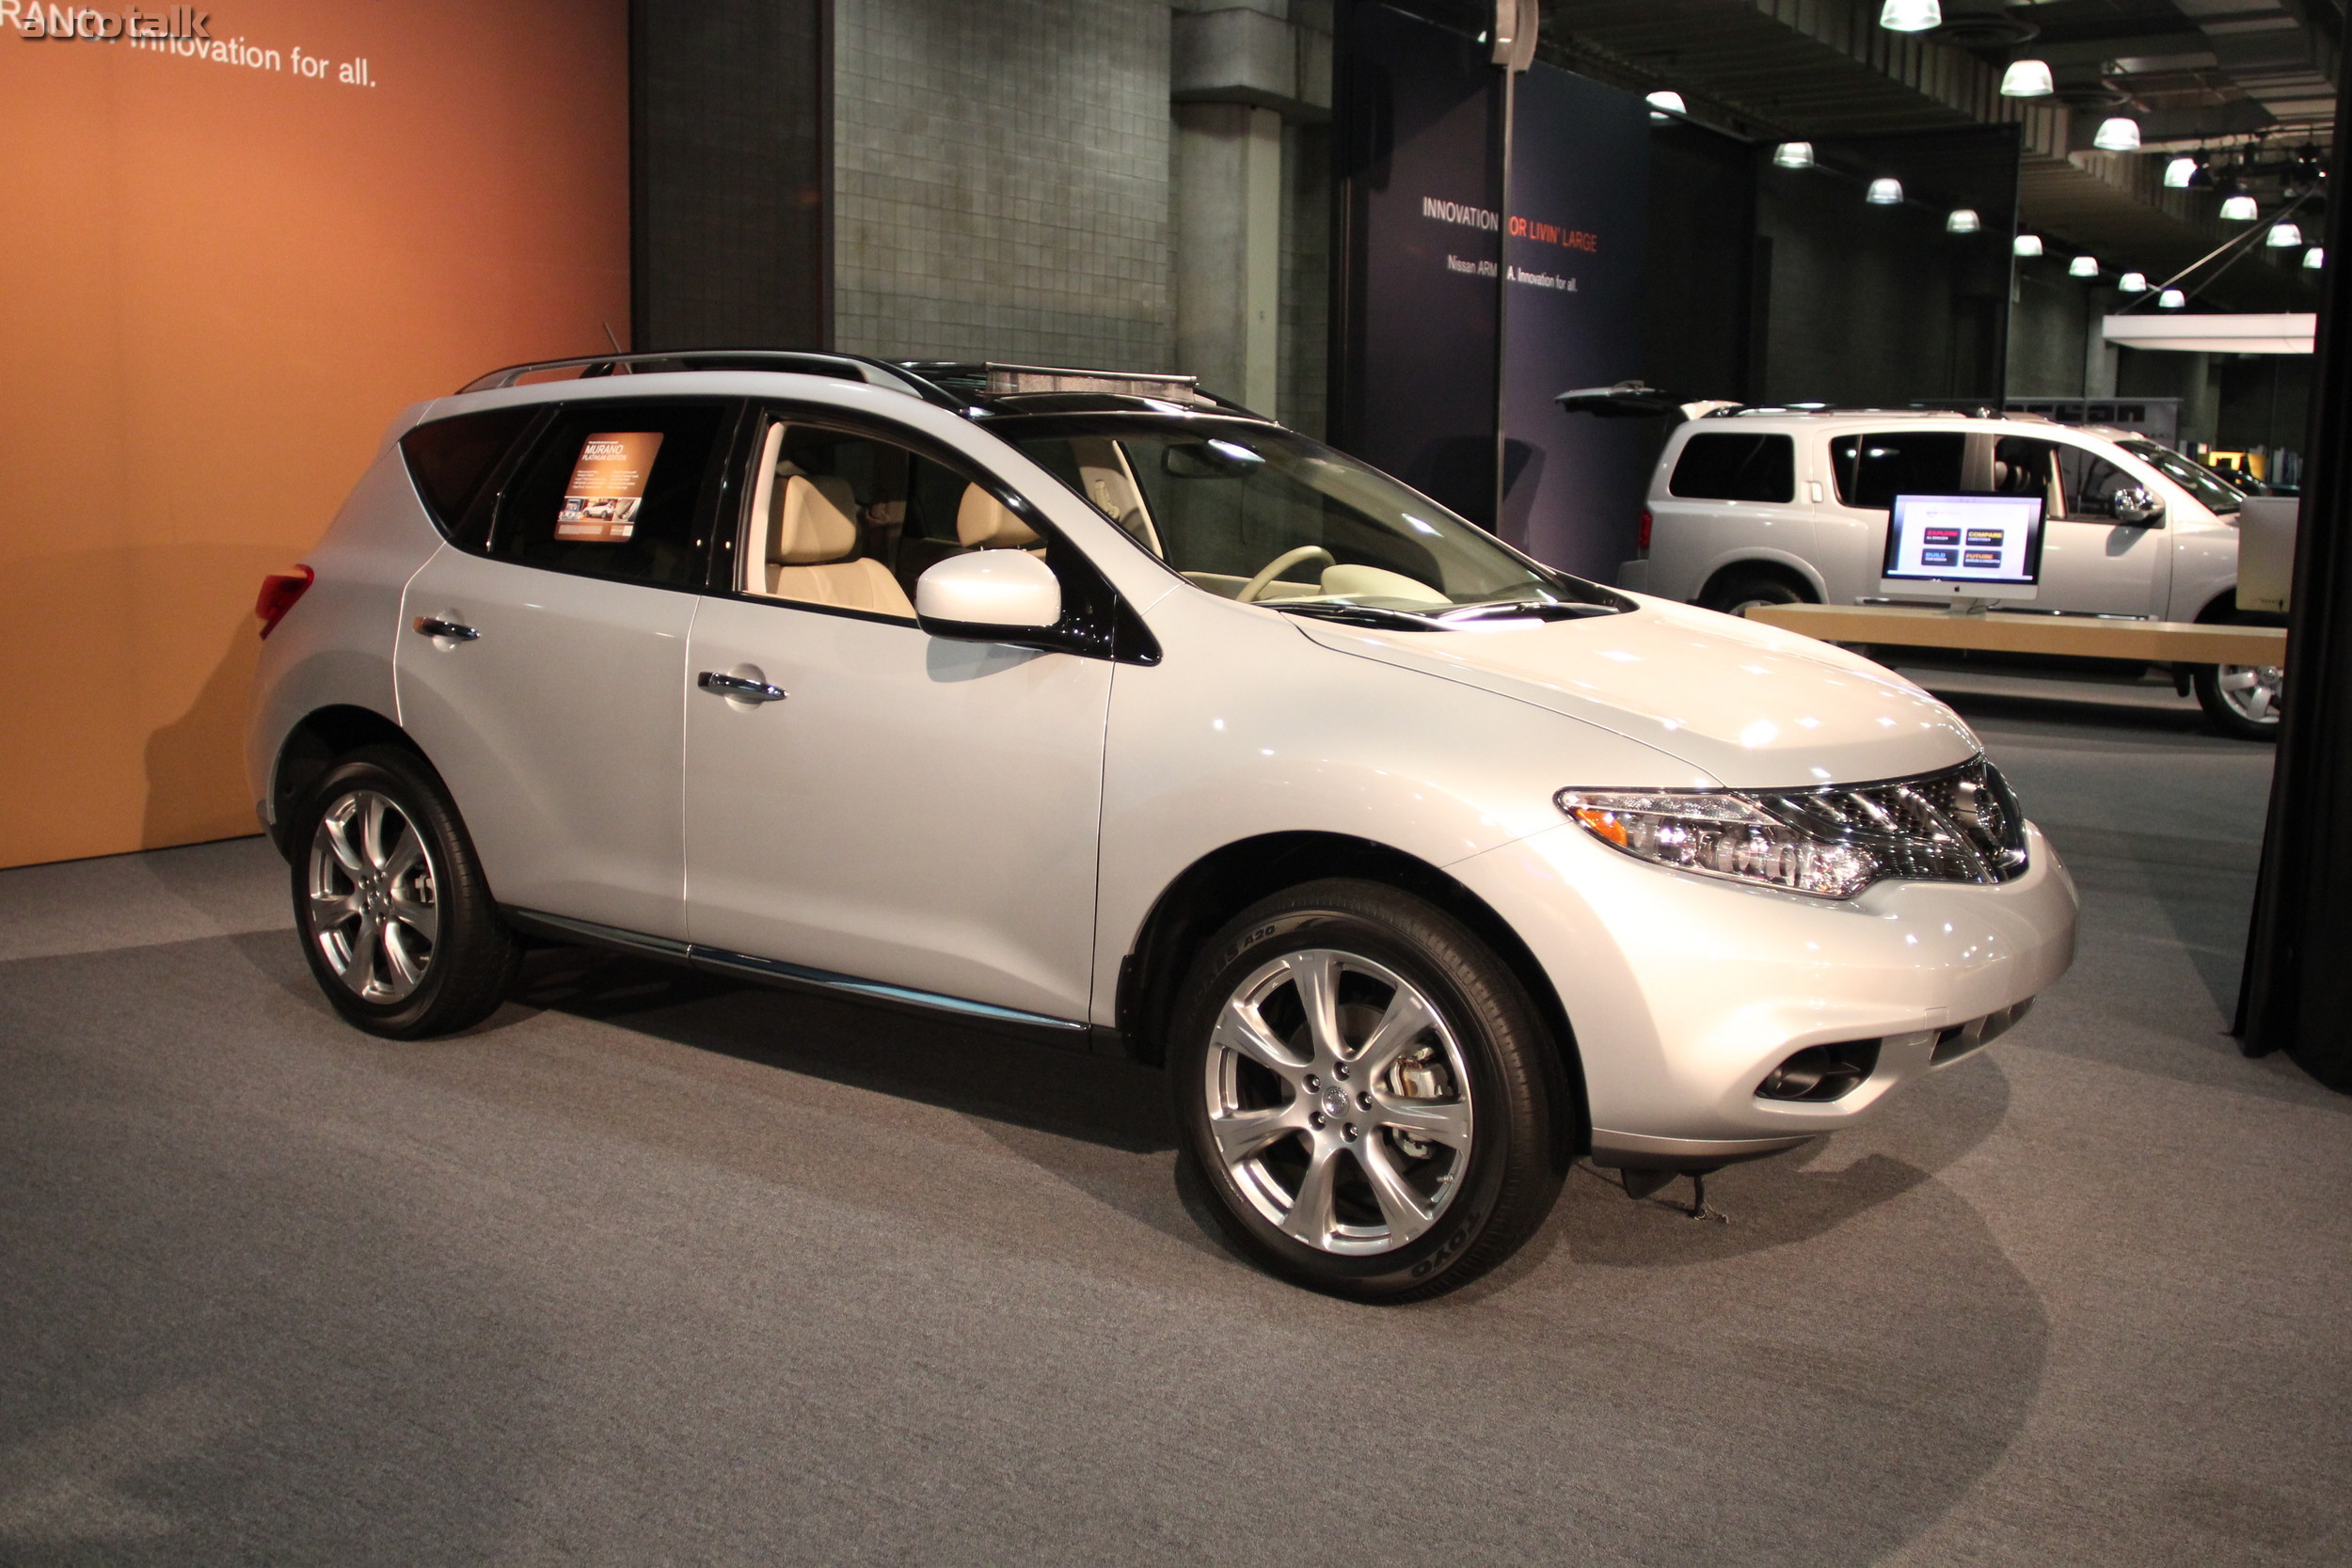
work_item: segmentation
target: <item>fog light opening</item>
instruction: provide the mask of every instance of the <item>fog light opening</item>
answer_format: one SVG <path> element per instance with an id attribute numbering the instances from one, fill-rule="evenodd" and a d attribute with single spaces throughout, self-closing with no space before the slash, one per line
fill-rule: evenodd
<path id="1" fill-rule="evenodd" d="M 1789 1055 L 1766 1076 L 1756 1091 L 1759 1098 L 1785 1101 L 1827 1102 L 1842 1099 L 1867 1079 L 1877 1065 L 1881 1041 L 1872 1039 L 1806 1047 Z"/>

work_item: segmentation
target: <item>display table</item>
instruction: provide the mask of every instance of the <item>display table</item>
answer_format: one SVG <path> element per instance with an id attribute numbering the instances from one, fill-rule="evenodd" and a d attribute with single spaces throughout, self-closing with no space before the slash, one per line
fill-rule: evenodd
<path id="1" fill-rule="evenodd" d="M 2285 628 L 1991 611 L 1964 616 L 1935 608 L 1789 604 L 1750 606 L 1747 618 L 1824 641 L 1898 646 L 1952 648 L 2170 663 L 2276 666 L 2284 664 Z"/>

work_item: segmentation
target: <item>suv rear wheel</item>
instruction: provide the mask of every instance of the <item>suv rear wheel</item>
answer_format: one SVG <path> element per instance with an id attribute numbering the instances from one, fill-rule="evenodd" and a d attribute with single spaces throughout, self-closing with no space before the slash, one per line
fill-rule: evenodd
<path id="1" fill-rule="evenodd" d="M 1179 1002 L 1168 1066 L 1183 1158 L 1212 1196 L 1218 1224 L 1238 1249 L 1282 1277 L 1314 1290 L 1370 1302 L 1410 1302 L 1454 1290 L 1510 1257 L 1538 1227 L 1557 1196 L 1567 1156 L 1554 1121 L 1565 1093 L 1559 1054 L 1512 973 L 1472 932 L 1430 904 L 1378 883 L 1339 879 L 1303 885 L 1260 902 L 1229 925 L 1198 957 Z"/>
<path id="2" fill-rule="evenodd" d="M 501 920 L 453 803 L 428 768 L 402 748 L 380 746 L 359 750 L 326 771 L 305 797 L 290 834 L 295 922 L 312 972 L 331 1004 L 351 1022 L 378 1035 L 407 1039 L 454 1032 L 486 1018 L 504 999 L 517 962 L 517 946 Z"/>
<path id="3" fill-rule="evenodd" d="M 2198 666 L 2191 674 L 2195 694 L 2207 718 L 2224 734 L 2241 739 L 2276 741 L 2283 711 L 2284 679 L 2282 668 L 2272 666 Z"/>

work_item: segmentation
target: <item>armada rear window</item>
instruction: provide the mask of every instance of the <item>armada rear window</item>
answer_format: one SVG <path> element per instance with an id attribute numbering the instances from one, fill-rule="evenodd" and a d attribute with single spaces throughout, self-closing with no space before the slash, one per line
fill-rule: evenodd
<path id="1" fill-rule="evenodd" d="M 1772 502 L 1788 502 L 1794 499 L 1793 441 L 1788 436 L 1742 433 L 1707 433 L 1693 436 L 1682 449 L 1669 483 L 1669 492 L 1677 498 Z"/>
<path id="2" fill-rule="evenodd" d="M 538 405 L 526 404 L 451 417 L 418 425 L 400 437 L 403 452 L 413 481 L 427 510 L 443 533 L 453 538 L 463 533 L 467 518 L 506 455 L 541 410 Z"/>

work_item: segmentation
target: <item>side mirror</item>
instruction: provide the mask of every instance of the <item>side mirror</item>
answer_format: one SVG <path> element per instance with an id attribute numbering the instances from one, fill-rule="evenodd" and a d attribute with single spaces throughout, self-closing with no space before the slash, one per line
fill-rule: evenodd
<path id="1" fill-rule="evenodd" d="M 2162 500 L 2146 487 L 2134 485 L 2120 487 L 2111 494 L 2110 502 L 2113 516 L 2121 525 L 2137 527 L 2161 527 L 2164 509 Z"/>
<path id="2" fill-rule="evenodd" d="M 1054 628 L 1062 617 L 1061 583 L 1045 562 L 1022 548 L 985 549 L 949 558 L 926 570 L 916 583 L 915 609 L 918 625 L 930 635 L 949 639 L 1051 646 Z"/>

